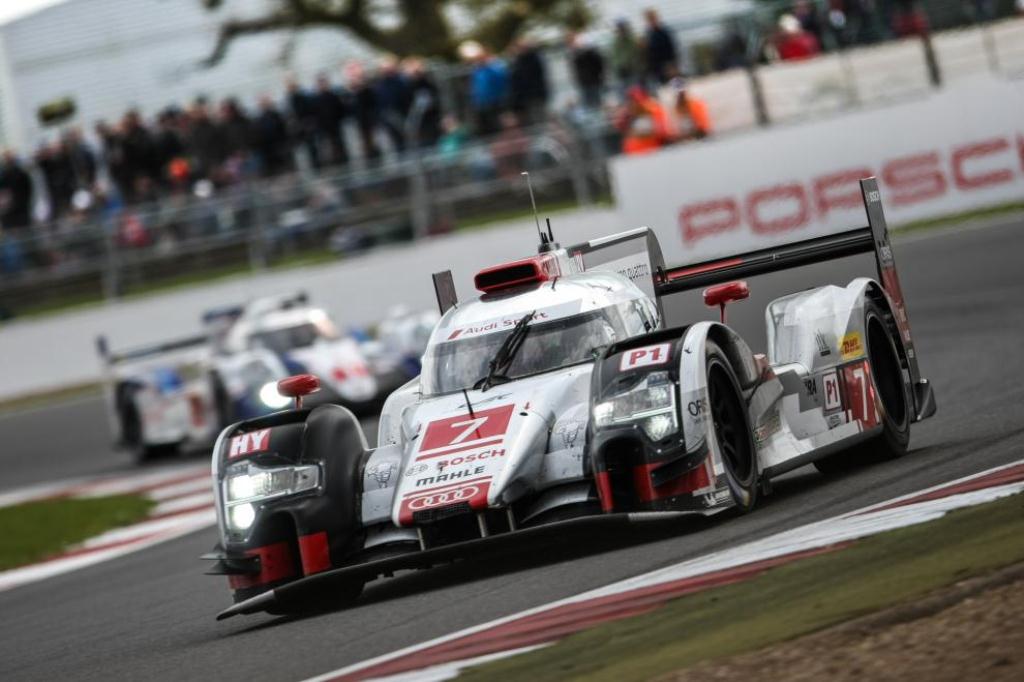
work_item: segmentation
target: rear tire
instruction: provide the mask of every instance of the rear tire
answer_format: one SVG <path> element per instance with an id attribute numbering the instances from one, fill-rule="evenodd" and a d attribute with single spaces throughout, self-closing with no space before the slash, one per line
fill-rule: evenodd
<path id="1" fill-rule="evenodd" d="M 845 471 L 860 465 L 899 458 L 906 454 L 909 445 L 912 403 L 909 387 L 904 377 L 898 351 L 887 321 L 891 317 L 874 302 L 868 302 L 865 312 L 865 323 L 867 350 L 871 379 L 879 404 L 883 429 L 881 434 L 814 463 L 817 470 L 827 474 Z"/>
<path id="2" fill-rule="evenodd" d="M 712 343 L 708 343 L 707 369 L 708 411 L 722 458 L 728 486 L 736 508 L 745 513 L 753 509 L 757 501 L 759 477 L 756 450 L 747 412 L 738 380 L 720 348 Z"/>
<path id="3" fill-rule="evenodd" d="M 123 446 L 130 454 L 135 462 L 141 464 L 151 460 L 163 453 L 164 449 L 145 444 L 142 418 L 135 400 L 135 389 L 126 388 L 120 397 L 119 416 L 121 435 L 121 442 Z"/>

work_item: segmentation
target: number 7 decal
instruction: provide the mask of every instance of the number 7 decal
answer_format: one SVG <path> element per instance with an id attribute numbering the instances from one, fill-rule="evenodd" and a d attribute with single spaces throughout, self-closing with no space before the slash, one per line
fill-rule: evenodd
<path id="1" fill-rule="evenodd" d="M 515 408 L 514 403 L 498 407 L 477 411 L 472 415 L 464 413 L 432 421 L 427 426 L 418 452 L 437 452 L 471 448 L 475 446 L 494 445 L 502 441 L 507 431 Z"/>
<path id="2" fill-rule="evenodd" d="M 865 428 L 872 428 L 878 424 L 878 414 L 875 403 L 873 386 L 871 381 L 869 365 L 864 361 L 843 368 L 846 404 L 851 421 L 856 420 L 861 422 Z"/>
<path id="3" fill-rule="evenodd" d="M 454 445 L 462 442 L 473 432 L 478 430 L 489 419 L 490 415 L 486 415 L 473 419 L 452 423 L 451 427 L 455 428 L 463 426 L 469 426 L 463 432 L 451 440 L 449 444 Z"/>

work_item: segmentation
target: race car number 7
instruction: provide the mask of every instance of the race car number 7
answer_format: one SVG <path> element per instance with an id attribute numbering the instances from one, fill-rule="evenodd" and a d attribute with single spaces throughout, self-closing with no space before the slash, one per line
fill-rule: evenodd
<path id="1" fill-rule="evenodd" d="M 859 386 L 859 390 L 862 402 L 862 409 L 860 413 L 866 420 L 868 413 L 868 401 L 866 375 L 864 371 L 863 367 L 857 367 L 852 370 L 852 375 Z"/>
<path id="2" fill-rule="evenodd" d="M 489 415 L 478 417 L 463 421 L 451 423 L 451 427 L 456 428 L 464 426 L 468 426 L 464 431 L 450 441 L 449 445 L 454 445 L 463 442 L 472 433 L 480 428 L 489 419 Z"/>
<path id="3" fill-rule="evenodd" d="M 499 440 L 505 435 L 515 407 L 514 403 L 484 410 L 478 410 L 474 413 L 457 415 L 432 421 L 428 424 L 419 451 L 434 451 L 446 448 L 465 448 L 472 444 Z"/>

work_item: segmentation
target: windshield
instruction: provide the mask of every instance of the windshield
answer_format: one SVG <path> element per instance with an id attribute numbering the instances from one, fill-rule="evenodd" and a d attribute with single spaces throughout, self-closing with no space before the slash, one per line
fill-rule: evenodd
<path id="1" fill-rule="evenodd" d="M 627 332 L 627 326 L 618 307 L 610 306 L 596 311 L 543 323 L 530 324 L 528 333 L 504 375 L 511 379 L 528 376 L 592 360 L 600 349 L 638 332 Z M 489 364 L 511 331 L 506 331 L 439 343 L 428 350 L 424 360 L 421 382 L 423 393 L 429 395 L 449 393 L 463 389 L 470 389 L 489 373 Z"/>
<path id="2" fill-rule="evenodd" d="M 311 346 L 320 338 L 336 338 L 329 330 L 313 323 L 305 323 L 277 329 L 263 330 L 253 333 L 250 337 L 250 347 L 265 348 L 279 354 L 286 353 L 292 350 Z"/>

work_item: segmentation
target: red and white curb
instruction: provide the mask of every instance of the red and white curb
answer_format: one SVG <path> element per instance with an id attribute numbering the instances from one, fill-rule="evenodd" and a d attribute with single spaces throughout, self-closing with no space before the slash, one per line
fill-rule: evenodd
<path id="1" fill-rule="evenodd" d="M 170 468 L 154 471 L 52 484 L 0 495 L 0 507 L 43 499 L 97 497 L 118 494 L 141 494 L 156 502 L 146 519 L 133 525 L 116 528 L 90 539 L 60 554 L 39 562 L 0 573 L 0 592 L 33 582 L 119 557 L 212 525 L 216 522 L 209 466 L 204 464 Z"/>
<path id="2" fill-rule="evenodd" d="M 812 555 L 834 551 L 864 537 L 937 519 L 955 509 L 977 505 L 1024 491 L 1024 464 L 1022 460 L 868 507 L 645 574 L 419 644 L 312 678 L 306 682 L 346 681 L 376 679 L 392 682 L 450 680 L 462 669 L 546 646 L 572 633 L 603 623 L 651 611 L 671 600 L 690 593 L 752 578 L 768 569 Z"/>

